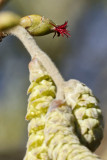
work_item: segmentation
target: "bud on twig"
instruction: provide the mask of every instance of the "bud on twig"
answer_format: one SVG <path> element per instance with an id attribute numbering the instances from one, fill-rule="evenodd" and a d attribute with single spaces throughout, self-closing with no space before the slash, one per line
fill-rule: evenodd
<path id="1" fill-rule="evenodd" d="M 47 18 L 45 18 L 39 15 L 31 15 L 21 18 L 20 23 L 20 25 L 27 29 L 27 30 L 31 35 L 36 36 L 42 36 L 53 32 L 55 33 L 53 37 L 55 37 L 56 33 L 57 33 L 58 36 L 62 35 L 62 36 L 66 35 L 68 38 L 70 35 L 68 30 L 67 32 L 67 23 L 69 22 L 66 22 L 62 25 L 57 25 L 51 20 Z"/>

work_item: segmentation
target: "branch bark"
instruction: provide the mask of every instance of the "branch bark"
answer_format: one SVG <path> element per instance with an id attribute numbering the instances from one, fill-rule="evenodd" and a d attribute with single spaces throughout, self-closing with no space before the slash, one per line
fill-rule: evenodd
<path id="1" fill-rule="evenodd" d="M 32 59 L 36 57 L 42 64 L 48 73 L 52 78 L 57 87 L 57 98 L 62 99 L 64 98 L 63 90 L 64 80 L 63 78 L 56 67 L 52 61 L 47 55 L 47 54 L 40 49 L 36 43 L 34 39 L 23 27 L 19 26 L 18 26 L 16 27 L 15 27 L 5 32 L 7 32 L 7 33 L 15 35 L 17 37 L 18 37 L 25 47 L 29 53 Z"/>

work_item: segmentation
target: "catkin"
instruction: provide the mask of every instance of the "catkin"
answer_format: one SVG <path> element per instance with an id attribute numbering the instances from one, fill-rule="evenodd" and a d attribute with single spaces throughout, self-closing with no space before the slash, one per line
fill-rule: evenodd
<path id="1" fill-rule="evenodd" d="M 54 83 L 43 66 L 41 64 L 35 57 L 29 64 L 30 76 L 30 80 L 31 84 L 28 90 L 30 94 L 28 101 L 28 105 L 26 119 L 30 121 L 28 128 L 28 133 L 29 139 L 28 137 L 26 156 L 25 154 L 24 160 L 72 160 L 102 160 L 98 156 L 92 153 L 89 149 L 94 150 L 99 144 L 101 140 L 103 131 L 102 118 L 101 111 L 98 106 L 96 98 L 93 95 L 91 90 L 83 84 L 76 80 L 72 80 L 69 82 L 64 82 L 68 84 L 64 86 L 65 100 L 54 100 L 56 96 L 56 87 Z M 82 143 L 88 147 L 83 146 L 81 143 Z M 80 141 L 76 135 L 78 134 Z"/>
<path id="2" fill-rule="evenodd" d="M 65 99 L 68 105 L 71 106 L 73 114 L 75 118 L 75 123 L 76 131 L 80 139 L 81 143 L 82 143 L 86 146 L 92 151 L 94 151 L 99 145 L 102 139 L 103 135 L 103 122 L 101 110 L 98 105 L 98 101 L 93 94 L 91 90 L 87 86 L 80 82 L 76 80 L 71 80 L 67 82 L 66 81 L 66 85 L 64 89 L 65 95 Z"/>
<path id="3" fill-rule="evenodd" d="M 26 118 L 28 120 L 30 120 L 30 122 L 28 126 L 28 134 L 29 136 L 27 144 L 27 149 L 26 154 L 24 160 L 49 160 L 48 154 L 47 151 L 47 147 L 44 142 L 45 137 L 44 136 L 45 118 L 47 111 L 51 102 L 55 96 L 56 92 L 56 88 L 52 80 L 43 67 L 40 63 L 35 57 L 30 63 L 29 67 L 30 73 L 30 78 L 31 84 L 28 90 L 28 94 L 29 92 L 30 94 L 28 101 L 28 106 Z"/>
<path id="4" fill-rule="evenodd" d="M 46 121 L 44 133 L 45 133 L 45 142 L 48 147 L 48 150 L 49 158 L 53 160 L 101 160 L 98 156 L 94 154 L 90 151 L 85 146 L 81 145 L 78 138 L 75 133 L 74 118 L 73 113 L 72 115 L 71 107 L 68 106 L 59 100 L 53 100 L 53 101 L 48 112 L 46 116 Z"/>

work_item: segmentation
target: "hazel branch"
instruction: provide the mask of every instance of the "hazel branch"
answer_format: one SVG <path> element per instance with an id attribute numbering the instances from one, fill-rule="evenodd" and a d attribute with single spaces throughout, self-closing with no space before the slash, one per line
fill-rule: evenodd
<path id="1" fill-rule="evenodd" d="M 63 99 L 64 96 L 63 91 L 63 87 L 64 81 L 61 75 L 56 67 L 49 57 L 46 54 L 46 53 L 41 50 L 36 43 L 34 39 L 24 28 L 20 26 L 17 26 L 5 32 L 13 35 L 14 35 L 21 41 L 29 53 L 32 59 L 35 57 L 40 61 L 48 73 L 52 78 L 57 87 L 57 92 L 58 98 Z"/>
<path id="2" fill-rule="evenodd" d="M 54 64 L 48 56 L 40 49 L 31 35 L 35 36 L 39 36 L 51 33 L 53 32 L 59 36 L 70 36 L 69 31 L 66 30 L 67 25 L 67 21 L 62 25 L 57 25 L 50 20 L 45 18 L 38 15 L 33 15 L 24 17 L 20 20 L 20 24 L 24 27 L 19 26 L 15 26 L 19 24 L 19 16 L 16 22 L 13 14 L 6 14 L 7 17 L 10 16 L 11 22 L 8 18 L 1 21 L 2 17 L 2 14 L 0 14 L 0 27 L 0 31 L 3 32 L 14 35 L 22 42 L 27 50 L 30 54 L 32 60 L 29 67 L 31 72 L 30 77 L 31 85 L 29 91 L 31 94 L 29 98 L 28 110 L 26 118 L 31 121 L 30 126 L 33 125 L 33 129 L 29 130 L 29 134 L 36 133 L 35 129 L 35 125 L 38 121 L 38 118 L 36 122 L 36 116 L 38 116 L 41 122 L 39 125 L 43 127 L 38 128 L 38 133 L 29 137 L 28 145 L 27 147 L 29 156 L 34 156 L 29 159 L 35 158 L 35 153 L 38 157 L 41 155 L 41 158 L 45 159 L 44 156 L 48 157 L 49 154 L 50 159 L 57 160 L 55 159 L 61 160 L 65 158 L 69 160 L 69 159 L 73 159 L 86 160 L 87 158 L 95 160 L 100 160 L 100 158 L 88 150 L 87 147 L 93 150 L 98 146 L 102 138 L 103 127 L 102 126 L 102 117 L 100 109 L 98 108 L 96 99 L 95 99 L 88 88 L 88 91 L 85 86 L 78 82 L 72 84 L 73 80 L 69 83 L 64 81 L 58 70 Z M 77 137 L 75 131 L 76 126 L 74 126 L 73 117 L 75 117 L 79 126 L 82 130 L 81 137 Z M 43 142 L 43 146 L 41 146 L 41 150 L 43 154 L 38 154 L 40 153 L 40 148 L 38 148 L 38 151 L 34 149 L 32 153 L 28 150 L 32 148 L 32 145 L 37 144 L 37 140 L 39 142 L 37 147 L 40 147 L 41 142 Z M 85 147 L 80 143 L 79 138 L 85 138 L 87 142 L 84 143 Z M 45 116 L 42 123 L 41 118 L 46 114 L 48 106 L 50 106 L 49 110 L 46 116 L 47 119 L 45 123 Z M 89 146 L 92 141 L 92 146 L 96 137 L 95 146 L 96 147 Z M 98 127 L 95 133 L 94 129 L 98 123 Z M 47 106 L 47 96 L 49 96 L 49 102 Z M 50 105 L 50 103 L 56 96 L 56 99 Z M 95 135 L 99 132 L 101 133 L 97 136 Z M 38 68 L 39 72 L 39 81 L 38 78 Z M 35 140 L 33 144 L 32 138 Z M 98 144 L 96 144 L 97 140 L 99 140 Z M 1 34 L 2 39 L 4 35 Z M 47 156 L 47 149 L 49 151 Z M 55 89 L 57 89 L 57 95 Z M 41 140 L 41 134 L 43 139 Z M 45 137 L 43 136 L 45 132 Z M 39 134 L 39 139 L 37 138 Z M 55 87 L 54 82 L 56 85 Z"/>

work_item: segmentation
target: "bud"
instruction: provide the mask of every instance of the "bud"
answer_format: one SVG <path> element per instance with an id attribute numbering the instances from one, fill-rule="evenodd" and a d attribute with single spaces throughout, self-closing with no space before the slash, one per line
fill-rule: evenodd
<path id="1" fill-rule="evenodd" d="M 58 36 L 62 35 L 62 36 L 66 35 L 68 38 L 70 35 L 68 30 L 67 32 L 67 23 L 69 22 L 66 22 L 62 25 L 57 25 L 51 20 L 47 18 L 45 18 L 39 15 L 31 15 L 21 18 L 20 23 L 20 25 L 24 27 L 31 35 L 36 36 L 42 36 L 53 32 L 55 33 L 53 37 L 55 37 L 56 33 L 57 33 Z"/>
<path id="2" fill-rule="evenodd" d="M 1 12 L 0 15 L 0 31 L 3 31 L 15 26 L 19 24 L 19 21 L 20 17 L 15 14 L 11 12 Z"/>

